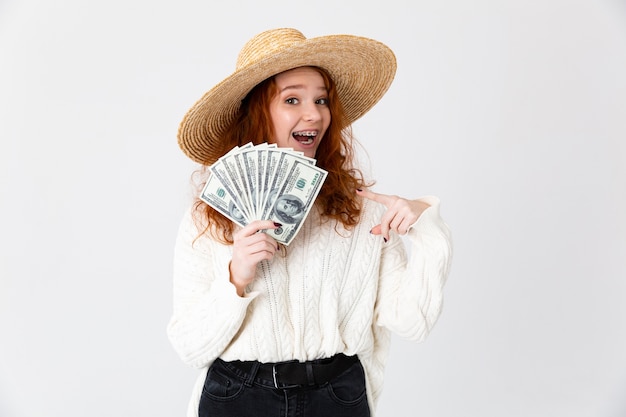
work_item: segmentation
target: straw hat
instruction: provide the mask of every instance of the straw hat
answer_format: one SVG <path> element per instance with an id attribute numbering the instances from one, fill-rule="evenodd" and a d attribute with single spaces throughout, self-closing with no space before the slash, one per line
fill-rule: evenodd
<path id="1" fill-rule="evenodd" d="M 185 115 L 179 127 L 178 136 L 179 146 L 188 157 L 199 163 L 217 159 L 223 155 L 216 155 L 215 143 L 219 141 L 227 126 L 234 120 L 242 101 L 255 86 L 267 78 L 287 70 L 303 66 L 316 66 L 325 69 L 334 81 L 349 123 L 354 122 L 374 106 L 388 90 L 396 73 L 396 58 L 390 48 L 376 40 L 350 35 L 332 35 L 307 39 L 301 32 L 287 27 L 262 32 L 247 42 L 240 52 L 234 72 L 201 97 Z"/>

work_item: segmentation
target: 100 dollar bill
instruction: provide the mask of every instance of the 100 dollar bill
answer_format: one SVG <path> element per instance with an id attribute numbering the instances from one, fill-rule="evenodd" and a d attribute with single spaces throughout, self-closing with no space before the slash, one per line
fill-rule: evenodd
<path id="1" fill-rule="evenodd" d="M 327 172 L 315 166 L 299 160 L 297 160 L 291 167 L 281 188 L 274 202 L 268 215 L 269 219 L 282 225 L 276 229 L 266 231 L 278 241 L 286 245 L 290 243 L 300 229 L 304 221 L 314 204 L 316 198 L 327 175 Z"/>

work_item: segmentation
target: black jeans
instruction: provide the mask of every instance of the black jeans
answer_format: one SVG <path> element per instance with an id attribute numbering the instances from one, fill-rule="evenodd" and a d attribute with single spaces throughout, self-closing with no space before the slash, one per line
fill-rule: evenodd
<path id="1" fill-rule="evenodd" d="M 364 370 L 360 362 L 355 362 L 345 371 L 329 381 L 318 385 L 281 389 L 275 388 L 273 381 L 262 379 L 253 374 L 246 374 L 230 363 L 217 359 L 209 369 L 202 392 L 199 408 L 199 417 L 370 417 L 370 412 L 366 395 Z"/>

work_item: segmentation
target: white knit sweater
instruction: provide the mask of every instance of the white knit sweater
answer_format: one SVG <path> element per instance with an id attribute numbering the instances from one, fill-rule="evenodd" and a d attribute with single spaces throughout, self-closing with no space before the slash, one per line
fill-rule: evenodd
<path id="1" fill-rule="evenodd" d="M 175 247 L 173 315 L 167 329 L 170 341 L 184 362 L 201 370 L 189 404 L 188 417 L 197 417 L 201 391 L 208 367 L 218 356 L 225 360 L 257 360 L 263 362 L 276 362 L 296 359 L 302 361 L 329 357 L 340 352 L 359 356 L 365 370 L 368 399 L 373 416 L 382 389 L 383 373 L 390 342 L 390 331 L 412 340 L 422 341 L 436 322 L 442 308 L 442 288 L 447 277 L 451 259 L 451 240 L 449 230 L 439 215 L 439 200 L 434 197 L 424 197 L 431 207 L 424 211 L 407 235 L 412 247 L 409 261 L 402 239 L 395 235 L 385 244 L 382 236 L 370 234 L 371 228 L 379 223 L 385 208 L 365 199 L 361 223 L 349 232 L 334 222 L 321 222 L 318 214 L 313 209 L 294 241 L 271 260 L 259 263 L 256 279 L 240 298 L 228 278 L 232 247 L 218 243 L 205 235 L 195 241 L 198 231 L 189 212 L 183 217 Z"/>

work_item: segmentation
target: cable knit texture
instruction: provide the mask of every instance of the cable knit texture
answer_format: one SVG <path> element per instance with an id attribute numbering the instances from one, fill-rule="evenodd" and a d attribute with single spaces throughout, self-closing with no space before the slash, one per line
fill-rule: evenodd
<path id="1" fill-rule="evenodd" d="M 247 288 L 244 297 L 239 297 L 228 278 L 232 247 L 216 242 L 205 235 L 197 239 L 198 231 L 189 211 L 182 220 L 175 248 L 173 315 L 167 329 L 170 341 L 184 362 L 202 370 L 195 385 L 189 405 L 187 417 L 196 417 L 203 383 L 209 366 L 218 356 L 225 360 L 257 360 L 263 362 L 276 362 L 296 359 L 302 361 L 329 357 L 339 352 L 360 357 L 365 370 L 368 399 L 373 416 L 382 389 L 384 368 L 389 348 L 391 331 L 411 340 L 421 341 L 427 336 L 440 314 L 442 303 L 442 289 L 448 274 L 451 258 L 451 241 L 449 229 L 439 216 L 439 200 L 435 197 L 423 197 L 430 206 L 406 234 L 412 247 L 409 261 L 402 239 L 393 234 L 386 244 L 381 237 L 369 233 L 372 227 L 378 224 L 385 210 L 385 206 L 366 200 L 360 224 L 350 231 L 331 221 L 322 222 L 317 212 L 313 209 L 295 240 L 271 260 L 259 263 L 255 281 Z"/>

